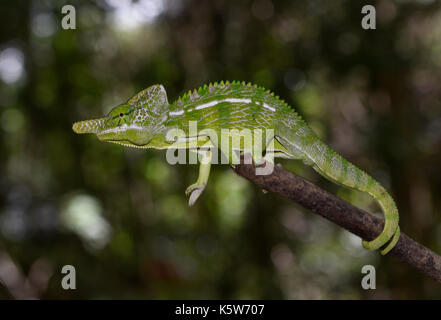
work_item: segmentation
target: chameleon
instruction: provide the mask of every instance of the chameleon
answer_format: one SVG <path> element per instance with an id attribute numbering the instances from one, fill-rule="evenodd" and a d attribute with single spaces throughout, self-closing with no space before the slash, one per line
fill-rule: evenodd
<path id="1" fill-rule="evenodd" d="M 258 150 L 252 147 L 240 146 L 241 152 L 251 154 L 253 160 L 262 162 L 263 151 L 276 157 L 299 160 L 311 167 L 324 177 L 337 184 L 367 193 L 377 201 L 382 209 L 385 219 L 383 230 L 374 240 L 362 240 L 363 247 L 368 250 L 382 249 L 381 254 L 386 254 L 394 247 L 400 237 L 399 218 L 398 210 L 393 199 L 382 185 L 373 178 L 338 154 L 321 140 L 294 109 L 272 92 L 256 85 L 238 81 L 222 81 L 202 86 L 181 96 L 174 102 L 169 104 L 165 87 L 157 83 L 143 90 L 125 102 L 115 107 L 103 118 L 74 122 L 73 131 L 78 134 L 93 133 L 101 141 L 113 142 L 127 147 L 142 148 L 150 148 L 163 150 L 172 147 L 186 149 L 199 154 L 204 161 L 200 161 L 199 174 L 196 182 L 186 189 L 190 207 L 201 194 L 208 182 L 214 149 L 222 151 L 226 146 L 211 139 L 209 135 L 200 134 L 205 128 L 217 132 L 226 129 L 240 129 L 261 130 L 272 129 L 274 133 L 271 138 L 262 137 L 264 147 L 270 144 L 264 139 L 271 140 L 272 148 Z M 180 129 L 184 137 L 171 139 L 166 133 L 173 129 Z M 196 122 L 198 131 L 191 136 L 190 121 Z M 232 135 L 242 135 L 240 130 L 232 131 Z M 232 156 L 227 160 L 232 163 Z M 197 143 L 191 143 L 195 138 Z"/>

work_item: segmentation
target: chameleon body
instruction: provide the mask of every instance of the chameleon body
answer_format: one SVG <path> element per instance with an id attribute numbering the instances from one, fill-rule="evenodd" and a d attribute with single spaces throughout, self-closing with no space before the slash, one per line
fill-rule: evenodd
<path id="1" fill-rule="evenodd" d="M 95 133 L 100 140 L 117 143 L 128 147 L 166 149 L 172 146 L 191 149 L 191 151 L 202 153 L 204 161 L 201 162 L 197 182 L 188 187 L 186 193 L 190 195 L 189 204 L 193 204 L 205 188 L 208 180 L 212 158 L 212 150 L 216 148 L 222 151 L 223 145 L 210 143 L 210 138 L 202 135 L 190 136 L 189 121 L 196 121 L 198 130 L 210 129 L 219 132 L 223 129 L 274 129 L 273 148 L 265 151 L 279 157 L 301 160 L 326 178 L 341 185 L 368 193 L 379 202 L 385 217 L 385 224 L 382 233 L 372 241 L 363 241 L 363 246 L 369 250 L 376 250 L 389 243 L 380 253 L 385 254 L 393 248 L 400 236 L 398 211 L 392 198 L 384 188 L 369 175 L 346 160 L 321 141 L 294 110 L 286 103 L 264 88 L 242 82 L 221 82 L 201 87 L 197 90 L 188 92 L 171 104 L 168 101 L 166 91 L 162 85 L 154 85 L 142 91 L 124 103 L 112 109 L 108 115 L 102 118 L 77 122 L 72 126 L 75 133 Z M 167 139 L 167 132 L 172 129 L 181 129 L 186 135 L 179 141 Z M 263 158 L 262 150 L 242 149 L 242 153 L 251 153 L 255 162 Z M 206 146 L 208 141 L 209 148 L 202 149 L 199 140 Z M 190 147 L 190 141 L 196 138 L 198 142 Z M 240 130 L 234 133 L 240 135 Z M 263 145 L 268 145 L 266 140 Z"/>

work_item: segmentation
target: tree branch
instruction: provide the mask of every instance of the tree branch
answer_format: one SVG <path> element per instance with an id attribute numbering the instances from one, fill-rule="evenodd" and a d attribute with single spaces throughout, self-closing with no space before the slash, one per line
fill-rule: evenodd
<path id="1" fill-rule="evenodd" d="M 239 164 L 233 170 L 239 175 L 246 178 L 260 187 L 296 202 L 358 236 L 367 240 L 371 240 L 381 233 L 383 226 L 383 220 L 376 218 L 375 216 L 357 208 L 289 171 L 285 170 L 281 165 L 275 165 L 274 172 L 270 175 L 255 175 L 256 169 L 252 164 Z M 434 252 L 425 247 L 401 232 L 401 236 L 397 244 L 388 254 L 396 257 L 419 271 L 441 283 L 441 257 Z"/>

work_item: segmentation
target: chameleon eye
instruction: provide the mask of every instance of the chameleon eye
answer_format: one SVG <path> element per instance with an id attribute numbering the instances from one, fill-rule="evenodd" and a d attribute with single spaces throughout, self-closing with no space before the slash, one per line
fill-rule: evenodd
<path id="1" fill-rule="evenodd" d="M 123 118 L 124 116 L 123 112 L 122 114 L 121 112 L 119 115 L 120 118 Z"/>

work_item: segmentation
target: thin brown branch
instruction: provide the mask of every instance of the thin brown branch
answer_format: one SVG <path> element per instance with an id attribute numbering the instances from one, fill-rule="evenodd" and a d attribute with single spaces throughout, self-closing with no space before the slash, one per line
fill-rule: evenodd
<path id="1" fill-rule="evenodd" d="M 283 168 L 279 165 L 275 166 L 274 171 L 271 175 L 255 175 L 256 169 L 253 165 L 247 164 L 240 164 L 235 167 L 235 172 L 239 175 L 251 181 L 260 187 L 289 199 L 320 215 L 363 239 L 370 240 L 374 239 L 383 230 L 383 220 L 380 219 L 340 199 L 328 192 L 320 188 L 308 181 Z M 397 244 L 388 254 L 397 258 L 423 273 L 431 277 L 441 283 L 441 257 L 436 253 L 425 247 L 401 232 L 401 236 Z"/>

